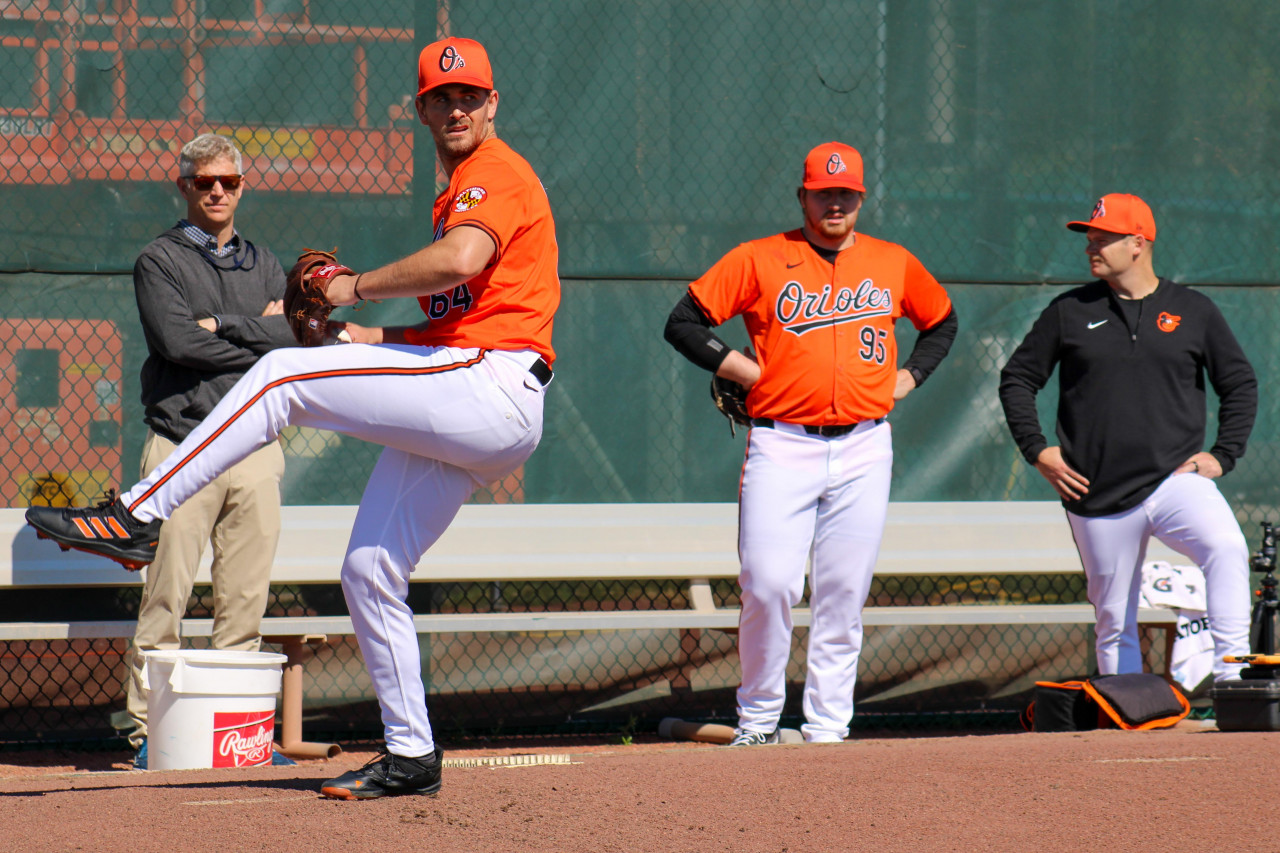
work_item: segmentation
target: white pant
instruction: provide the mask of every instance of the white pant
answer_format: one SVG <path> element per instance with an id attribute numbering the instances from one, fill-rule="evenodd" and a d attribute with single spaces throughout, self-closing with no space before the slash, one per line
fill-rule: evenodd
<path id="1" fill-rule="evenodd" d="M 743 680 L 737 692 L 740 728 L 768 733 L 777 726 L 785 701 L 786 669 L 790 654 L 793 626 L 790 609 L 802 600 L 807 559 L 810 563 L 810 603 L 812 613 L 803 704 L 806 721 L 802 729 L 807 741 L 831 741 L 847 737 L 854 706 L 853 695 L 863 634 L 862 615 L 882 537 L 887 511 L 892 462 L 891 428 L 887 423 L 865 422 L 844 437 L 828 438 L 807 435 L 802 428 L 783 423 L 750 429 L 740 491 L 741 614 L 738 641 Z"/>
<path id="2" fill-rule="evenodd" d="M 1248 655 L 1250 619 L 1249 552 L 1245 538 L 1231 510 L 1213 480 L 1193 473 L 1170 475 L 1142 504 L 1125 512 L 1105 517 L 1087 517 L 1066 513 L 1087 577 L 1089 599 L 1095 608 L 1097 661 L 1100 674 L 1142 672 L 1137 616 L 1142 573 L 1148 541 L 1153 536 L 1200 567 L 1205 575 L 1208 617 L 1215 650 L 1214 679 L 1237 677 L 1243 665 L 1223 663 L 1223 655 Z"/>
<path id="3" fill-rule="evenodd" d="M 330 430 L 386 446 L 364 492 L 340 575 L 354 629 L 381 708 L 389 752 L 407 757 L 431 753 L 434 743 L 425 702 L 419 647 L 406 597 L 408 579 L 419 558 L 439 538 L 474 489 L 512 473 L 528 458 L 541 438 L 544 388 L 529 372 L 537 354 L 439 347 L 350 345 L 279 349 L 266 354 L 231 390 L 197 429 L 149 476 L 121 498 L 140 520 L 163 518 L 215 477 L 292 424 Z"/>

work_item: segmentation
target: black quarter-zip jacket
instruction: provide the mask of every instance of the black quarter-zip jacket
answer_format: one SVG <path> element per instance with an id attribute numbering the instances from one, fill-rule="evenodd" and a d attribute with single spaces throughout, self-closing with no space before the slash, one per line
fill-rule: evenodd
<path id="1" fill-rule="evenodd" d="M 1154 292 L 1125 306 L 1105 281 L 1096 281 L 1070 291 L 1051 301 L 1001 372 L 999 393 L 1008 426 L 1023 456 L 1032 464 L 1048 445 L 1039 423 L 1034 399 L 1058 367 L 1060 388 L 1056 432 L 1066 463 L 1090 480 L 1089 492 L 1078 501 L 1062 501 L 1067 510 L 1083 516 L 1110 515 L 1128 510 L 1145 500 L 1172 471 L 1204 447 L 1206 427 L 1206 376 L 1220 400 L 1217 440 L 1209 451 L 1228 473 L 1244 453 L 1257 410 L 1257 383 L 1253 369 L 1217 306 L 1205 295 L 1161 278 Z"/>

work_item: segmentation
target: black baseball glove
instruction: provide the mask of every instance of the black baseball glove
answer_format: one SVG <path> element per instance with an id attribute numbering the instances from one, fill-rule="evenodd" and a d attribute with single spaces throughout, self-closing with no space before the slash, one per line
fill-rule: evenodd
<path id="1" fill-rule="evenodd" d="M 747 389 L 739 383 L 724 378 L 717 375 L 713 375 L 710 388 L 711 397 L 718 410 L 730 420 L 731 435 L 736 436 L 736 425 L 750 426 L 751 419 L 746 410 Z"/>

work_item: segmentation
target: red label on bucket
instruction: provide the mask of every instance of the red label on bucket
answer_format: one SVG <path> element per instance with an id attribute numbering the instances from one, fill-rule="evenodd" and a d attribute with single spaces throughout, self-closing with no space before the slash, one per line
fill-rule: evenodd
<path id="1" fill-rule="evenodd" d="M 241 767 L 270 765 L 272 759 L 274 724 L 274 709 L 269 712 L 214 712 L 214 729 L 212 767 Z"/>

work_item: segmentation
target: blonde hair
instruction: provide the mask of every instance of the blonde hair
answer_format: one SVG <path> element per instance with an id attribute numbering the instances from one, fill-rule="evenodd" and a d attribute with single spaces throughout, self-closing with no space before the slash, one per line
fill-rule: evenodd
<path id="1" fill-rule="evenodd" d="M 230 137 L 210 133 L 200 135 L 183 146 L 180 152 L 179 163 L 179 177 L 193 177 L 199 164 L 223 157 L 228 157 L 233 161 L 237 175 L 242 172 L 242 154 Z"/>

